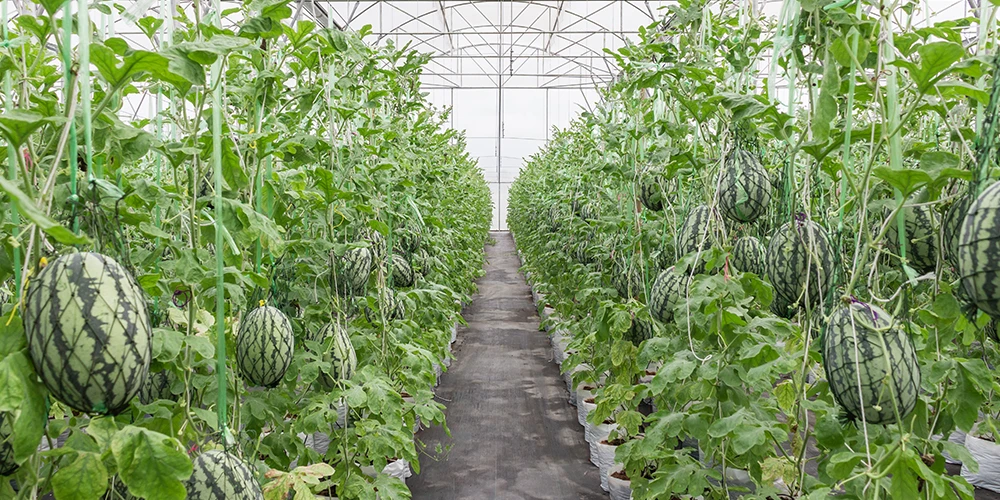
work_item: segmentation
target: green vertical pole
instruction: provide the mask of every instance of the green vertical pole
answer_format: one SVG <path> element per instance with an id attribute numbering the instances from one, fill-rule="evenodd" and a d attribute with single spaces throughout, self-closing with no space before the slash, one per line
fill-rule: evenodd
<path id="1" fill-rule="evenodd" d="M 892 22 L 885 11 L 882 15 L 882 22 L 884 33 L 884 41 L 882 47 L 883 66 L 888 73 L 886 77 L 886 83 L 885 112 L 888 130 L 895 131 L 889 138 L 889 159 L 890 167 L 894 170 L 902 169 L 902 147 L 899 126 L 900 121 L 898 95 L 897 69 L 891 67 L 895 59 Z M 907 243 L 904 211 L 900 209 L 897 214 L 897 240 L 901 258 L 905 263 L 907 250 Z M 905 202 L 902 192 L 898 189 L 894 189 L 895 196 L 898 206 L 902 207 Z M 904 271 L 911 280 L 915 278 L 914 271 L 908 266 L 904 264 Z M 887 8 L 883 1 L 882 7 Z"/>
<path id="2" fill-rule="evenodd" d="M 227 381 L 224 300 L 224 241 L 223 234 L 224 228 L 222 202 L 222 131 L 221 127 L 223 102 L 221 88 L 223 65 L 223 60 L 221 56 L 212 66 L 212 142 L 213 146 L 212 157 L 214 172 L 215 198 L 215 244 L 217 273 L 216 288 L 216 319 L 217 351 L 216 368 L 218 388 L 218 399 L 217 403 L 218 421 L 224 437 L 228 443 L 230 439 L 227 418 Z M 216 27 L 221 27 L 221 13 L 220 0 L 214 0 L 213 7 L 215 12 L 214 23 Z"/>
<path id="3" fill-rule="evenodd" d="M 255 178 L 255 185 L 254 189 L 255 197 L 255 208 L 257 212 L 264 214 L 263 205 L 262 189 L 263 183 L 263 174 L 260 170 L 259 162 Z M 260 237 L 256 240 L 254 256 L 255 258 L 255 272 L 260 273 L 262 262 L 262 246 Z M 256 104 L 256 115 L 255 133 L 259 133 L 262 121 L 262 104 L 258 101 Z"/>
<path id="4" fill-rule="evenodd" d="M 70 116 L 70 126 L 68 147 L 67 166 L 69 171 L 71 202 L 73 203 L 71 219 L 71 226 L 74 233 L 79 235 L 79 221 L 77 215 L 78 194 L 77 177 L 78 168 L 77 163 L 78 152 L 77 145 L 77 137 L 75 123 L 75 116 Z M 72 78 L 72 53 L 71 42 L 73 33 L 72 26 L 72 0 L 66 0 L 64 4 L 63 29 L 63 41 L 62 52 L 64 71 L 64 84 L 66 88 L 66 95 L 65 99 L 68 107 L 76 88 L 71 88 Z"/>
<path id="5" fill-rule="evenodd" d="M 22 294 L 21 261 L 21 251 L 19 246 L 14 246 L 13 251 L 13 263 L 15 282 L 15 300 L 19 300 Z M 17 178 L 18 154 L 17 145 L 8 143 L 7 151 L 8 169 L 8 179 L 14 182 Z M 4 75 L 3 87 L 6 111 L 13 111 L 13 106 L 12 84 L 9 70 Z M 0 23 L 2 23 L 2 34 L 5 42 L 9 41 L 9 36 L 7 24 L 8 20 L 7 14 L 8 4 L 7 0 L 3 0 L 0 15 Z M 15 204 L 11 201 L 9 207 L 14 234 L 19 233 L 20 221 L 19 213 Z"/>
<path id="6" fill-rule="evenodd" d="M 79 40 L 78 51 L 79 62 L 80 104 L 84 129 L 85 162 L 87 166 L 87 178 L 88 182 L 95 178 L 93 162 L 93 135 L 91 118 L 92 106 L 92 93 L 90 76 L 89 48 L 91 37 L 91 25 L 89 17 L 89 0 L 78 0 L 77 11 L 79 31 L 78 36 Z"/>

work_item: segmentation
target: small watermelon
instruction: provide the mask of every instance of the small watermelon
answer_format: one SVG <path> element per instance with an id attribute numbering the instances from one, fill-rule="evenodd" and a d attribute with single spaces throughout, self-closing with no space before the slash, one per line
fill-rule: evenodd
<path id="1" fill-rule="evenodd" d="M 995 342 L 1000 342 L 1000 336 L 998 336 L 997 325 L 996 320 L 991 319 L 984 328 L 986 335 Z"/>
<path id="2" fill-rule="evenodd" d="M 907 260 L 914 269 L 922 273 L 932 272 L 936 267 L 938 250 L 938 228 L 936 213 L 928 206 L 910 206 L 904 206 L 902 211 L 904 215 L 906 236 L 907 240 L 906 249 Z M 893 220 L 887 221 L 888 225 L 886 235 L 891 251 L 896 255 L 900 255 L 901 250 L 898 235 L 898 223 L 894 216 Z"/>
<path id="3" fill-rule="evenodd" d="M 791 319 L 798 310 L 793 305 L 780 295 L 775 294 L 769 308 L 771 312 L 780 317 L 786 319 Z"/>
<path id="4" fill-rule="evenodd" d="M 324 357 L 324 360 L 330 363 L 329 375 L 322 372 L 319 381 L 326 389 L 332 389 L 338 380 L 349 380 L 353 375 L 357 367 L 356 353 L 347 331 L 344 327 L 334 322 L 326 325 L 321 331 L 320 335 L 322 339 L 330 338 L 331 345 L 330 349 Z"/>
<path id="5" fill-rule="evenodd" d="M 433 260 L 427 250 L 422 248 L 413 254 L 412 261 L 412 268 L 421 275 L 426 277 L 432 269 L 433 265 Z"/>
<path id="6" fill-rule="evenodd" d="M 685 255 L 709 248 L 711 245 L 710 235 L 712 212 L 711 208 L 705 204 L 692 208 L 685 220 L 679 232 L 677 241 L 678 259 Z"/>
<path id="7" fill-rule="evenodd" d="M 648 304 L 649 313 L 652 318 L 665 323 L 671 321 L 674 309 L 686 294 L 689 281 L 689 275 L 674 272 L 675 267 L 671 267 L 659 274 L 651 286 Z"/>
<path id="8" fill-rule="evenodd" d="M 644 341 L 654 337 L 656 334 L 656 325 L 654 321 L 640 318 L 635 316 L 630 327 L 623 337 L 626 340 L 631 342 L 637 347 Z"/>
<path id="9" fill-rule="evenodd" d="M 894 322 L 890 315 L 876 305 L 854 302 L 835 311 L 832 315 L 823 336 L 822 355 L 827 378 L 835 399 L 846 411 L 850 420 L 862 419 L 871 424 L 890 424 L 896 422 L 896 408 L 903 419 L 914 409 L 921 383 L 921 374 L 912 341 Z"/>
<path id="10" fill-rule="evenodd" d="M 738 147 L 730 151 L 724 160 L 719 182 L 719 208 L 723 215 L 736 222 L 745 223 L 752 222 L 764 214 L 771 201 L 771 182 L 768 174 L 755 154 Z"/>
<path id="11" fill-rule="evenodd" d="M 14 459 L 14 450 L 11 442 L 12 438 L 12 428 L 10 415 L 0 411 L 0 476 L 7 476 L 14 473 L 19 468 Z"/>
<path id="12" fill-rule="evenodd" d="M 422 242 L 422 236 L 420 230 L 414 227 L 402 229 L 395 233 L 399 248 L 408 255 L 416 252 L 420 249 Z"/>
<path id="13" fill-rule="evenodd" d="M 192 474 L 188 480 L 186 486 L 188 500 L 263 500 L 263 495 L 259 485 L 248 466 L 232 454 L 219 450 L 212 450 L 201 454 L 194 461 Z"/>
<path id="14" fill-rule="evenodd" d="M 585 265 L 593 263 L 594 259 L 591 252 L 589 243 L 585 241 L 580 241 L 572 246 L 573 254 L 573 258 L 578 262 Z"/>
<path id="15" fill-rule="evenodd" d="M 583 205 L 580 211 L 580 218 L 585 222 L 590 222 L 595 220 L 599 217 L 599 213 L 598 209 L 596 205 L 592 203 L 587 203 Z"/>
<path id="16" fill-rule="evenodd" d="M 975 305 L 992 317 L 1000 317 L 1000 181 L 985 189 L 970 207 L 962 225 L 958 250 L 958 273 L 965 291 Z"/>
<path id="17" fill-rule="evenodd" d="M 248 313 L 241 323 L 236 341 L 236 364 L 247 381 L 257 386 L 274 387 L 280 382 L 291 362 L 294 350 L 294 339 L 291 325 L 287 317 L 277 308 L 270 306 L 262 306 Z"/>
<path id="18" fill-rule="evenodd" d="M 345 297 L 363 294 L 372 268 L 373 260 L 371 251 L 367 248 L 349 248 L 342 257 L 337 257 L 331 253 L 334 271 L 332 275 L 334 288 L 340 296 Z"/>
<path id="19" fill-rule="evenodd" d="M 968 196 L 962 196 L 952 203 L 942 222 L 942 230 L 943 252 L 944 256 L 954 269 L 958 267 L 958 250 L 960 239 L 961 228 L 972 202 L 972 198 Z"/>
<path id="20" fill-rule="evenodd" d="M 768 247 L 766 261 L 766 273 L 775 291 L 776 301 L 779 295 L 783 304 L 794 305 L 817 304 L 820 298 L 829 291 L 835 265 L 832 248 L 825 228 L 801 215 L 793 221 L 785 224 L 774 234 Z"/>
<path id="21" fill-rule="evenodd" d="M 369 243 L 372 256 L 376 261 L 381 261 L 386 256 L 387 246 L 385 238 L 382 233 L 374 229 L 367 229 L 364 234 L 364 239 Z"/>
<path id="22" fill-rule="evenodd" d="M 384 308 L 387 322 L 401 319 L 405 316 L 405 305 L 403 301 L 397 297 L 393 290 L 387 289 L 385 295 L 385 301 Z M 376 312 L 367 307 L 365 309 L 365 315 L 370 323 L 379 323 L 382 317 Z"/>
<path id="23" fill-rule="evenodd" d="M 663 181 L 662 176 L 655 173 L 648 173 L 642 176 L 637 189 L 639 199 L 643 206 L 652 211 L 661 211 L 663 208 Z"/>
<path id="24" fill-rule="evenodd" d="M 146 304 L 140 288 L 128 272 L 111 258 L 95 253 L 74 253 L 59 257 L 42 269 L 29 283 L 24 302 L 23 323 L 33 364 L 39 377 L 56 399 L 81 412 L 115 415 L 126 409 L 132 399 L 139 391 L 148 375 L 151 355 L 151 330 Z"/>
<path id="25" fill-rule="evenodd" d="M 147 405 L 157 400 L 164 399 L 172 399 L 171 386 L 175 377 L 167 369 L 162 371 L 150 372 L 145 384 L 144 383 L 138 395 L 140 403 Z"/>
<path id="26" fill-rule="evenodd" d="M 731 263 L 738 271 L 751 273 L 761 276 L 763 275 L 766 250 L 757 238 L 753 236 L 745 236 L 737 240 L 733 248 L 731 255 Z"/>
<path id="27" fill-rule="evenodd" d="M 405 258 L 398 254 L 393 254 L 392 259 L 392 271 L 393 285 L 404 288 L 407 288 L 413 286 L 415 279 L 414 272 L 410 264 Z"/>

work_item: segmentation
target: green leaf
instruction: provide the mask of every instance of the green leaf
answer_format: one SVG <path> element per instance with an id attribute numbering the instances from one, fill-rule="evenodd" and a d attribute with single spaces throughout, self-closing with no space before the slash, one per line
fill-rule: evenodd
<path id="1" fill-rule="evenodd" d="M 909 61 L 903 60 L 896 60 L 895 64 L 908 70 L 911 78 L 917 85 L 919 91 L 925 93 L 953 69 L 953 64 L 962 59 L 966 54 L 965 48 L 959 43 L 947 41 L 930 42 L 920 46 L 916 50 L 920 57 L 919 66 Z"/>
<path id="2" fill-rule="evenodd" d="M 86 452 L 81 454 L 68 466 L 59 468 L 52 478 L 53 494 L 57 500 L 94 500 L 102 497 L 107 489 L 108 483 L 108 472 L 101 459 L 99 454 Z"/>
<path id="3" fill-rule="evenodd" d="M 372 229 L 376 230 L 384 236 L 388 236 L 390 230 L 388 225 L 384 222 L 377 220 L 373 219 L 368 221 L 368 226 Z"/>
<path id="4" fill-rule="evenodd" d="M 837 102 L 836 97 L 839 93 L 841 83 L 838 66 L 834 60 L 832 51 L 827 50 L 824 65 L 824 72 L 819 95 L 811 122 L 812 142 L 824 143 L 829 139 L 831 123 L 837 116 Z"/>
<path id="5" fill-rule="evenodd" d="M 182 500 L 187 497 L 183 482 L 189 478 L 192 472 L 192 463 L 176 439 L 140 427 L 128 426 L 117 433 L 111 443 L 111 448 L 118 467 L 119 475 L 132 494 L 150 500 Z"/>
<path id="6" fill-rule="evenodd" d="M 932 180 L 931 176 L 924 171 L 911 169 L 900 169 L 896 170 L 889 167 L 878 167 L 873 170 L 874 176 L 885 181 L 891 186 L 901 191 L 904 197 L 908 196 Z"/>
<path id="7" fill-rule="evenodd" d="M 20 148 L 31 134 L 39 128 L 51 122 L 52 119 L 32 111 L 28 111 L 16 109 L 15 110 L 7 111 L 0 115 L 0 133 L 7 142 L 16 148 Z"/>
<path id="8" fill-rule="evenodd" d="M 47 410 L 45 402 L 47 392 L 38 379 L 26 348 L 6 357 L 0 363 L 0 411 L 8 411 L 17 415 L 12 427 L 14 458 L 16 463 L 21 464 L 35 453 L 42 438 L 47 417 Z"/>
<path id="9" fill-rule="evenodd" d="M 918 487 L 918 477 L 908 466 L 906 462 L 909 457 L 904 456 L 899 459 L 889 471 L 892 477 L 889 489 L 889 498 L 908 499 L 913 499 L 921 497 Z M 905 453 L 901 450 L 897 450 L 896 453 Z"/>
<path id="10" fill-rule="evenodd" d="M 158 80 L 165 82 L 174 86 L 184 94 L 194 84 L 200 83 L 191 78 L 188 74 L 177 72 L 177 68 L 168 57 L 160 53 L 138 50 L 127 53 L 121 60 L 110 47 L 95 41 L 91 46 L 91 61 L 98 69 L 101 75 L 112 87 L 119 88 L 130 82 L 144 73 L 148 73 Z"/>
<path id="11" fill-rule="evenodd" d="M 53 220 L 44 214 L 31 199 L 28 195 L 22 192 L 16 184 L 5 178 L 0 178 L 0 188 L 8 194 L 17 207 L 20 214 L 36 225 L 43 231 L 60 243 L 68 245 L 88 245 L 90 241 L 87 237 L 75 235 L 72 231 Z"/>

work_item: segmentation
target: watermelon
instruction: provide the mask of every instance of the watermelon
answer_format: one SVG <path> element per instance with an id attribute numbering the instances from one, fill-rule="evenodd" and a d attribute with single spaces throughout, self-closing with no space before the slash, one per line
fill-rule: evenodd
<path id="1" fill-rule="evenodd" d="M 663 208 L 663 180 L 662 176 L 654 173 L 648 173 L 642 176 L 637 189 L 639 200 L 643 206 L 652 211 L 661 211 Z"/>
<path id="2" fill-rule="evenodd" d="M 19 468 L 14 459 L 14 452 L 12 444 L 12 428 L 10 414 L 0 412 L 0 476 L 6 476 L 12 474 Z"/>
<path id="3" fill-rule="evenodd" d="M 422 243 L 422 237 L 420 231 L 414 228 L 406 228 L 397 231 L 395 235 L 400 249 L 407 254 L 412 254 L 417 251 L 418 251 Z"/>
<path id="4" fill-rule="evenodd" d="M 433 261 L 429 253 L 424 249 L 422 248 L 413 254 L 411 267 L 422 276 L 427 276 L 432 269 Z"/>
<path id="5" fill-rule="evenodd" d="M 849 420 L 863 419 L 870 424 L 890 424 L 896 422 L 896 408 L 903 419 L 914 409 L 921 383 L 921 375 L 912 341 L 894 322 L 890 315 L 877 306 L 854 301 L 848 306 L 841 307 L 832 314 L 823 336 L 822 355 L 827 378 L 835 399 L 845 409 Z"/>
<path id="6" fill-rule="evenodd" d="M 274 387 L 280 382 L 291 362 L 294 350 L 294 341 L 292 327 L 287 317 L 277 308 L 270 306 L 262 306 L 248 313 L 241 323 L 236 341 L 236 363 L 243 376 L 252 384 L 265 387 Z"/>
<path id="7" fill-rule="evenodd" d="M 151 372 L 142 387 L 138 395 L 140 403 L 147 405 L 159 399 L 172 399 L 171 386 L 175 377 L 168 370 L 161 370 L 163 371 Z"/>
<path id="8" fill-rule="evenodd" d="M 384 306 L 385 312 L 385 320 L 392 321 L 402 319 L 405 313 L 405 305 L 403 301 L 396 297 L 396 293 L 391 289 L 387 289 L 385 295 L 385 302 Z M 370 307 L 365 307 L 365 315 L 370 323 L 380 323 L 381 317 L 377 311 L 373 311 Z"/>
<path id="9" fill-rule="evenodd" d="M 677 242 L 677 258 L 709 248 L 711 244 L 709 232 L 711 228 L 712 212 L 711 208 L 705 204 L 692 208 L 685 220 L 679 232 Z M 699 262 L 696 272 L 700 272 L 704 268 L 702 263 Z"/>
<path id="10" fill-rule="evenodd" d="M 954 269 L 958 267 L 958 261 L 957 259 L 961 228 L 972 202 L 972 198 L 968 196 L 963 196 L 952 203 L 942 222 L 942 231 L 943 255 Z"/>
<path id="11" fill-rule="evenodd" d="M 688 275 L 674 272 L 675 268 L 671 267 L 659 274 L 651 286 L 648 304 L 649 313 L 652 318 L 665 323 L 669 322 L 673 317 L 673 312 L 676 306 L 686 294 L 690 279 Z"/>
<path id="12" fill-rule="evenodd" d="M 928 206 L 910 206 L 904 206 L 902 211 L 904 215 L 906 236 L 906 254 L 909 265 L 919 272 L 926 273 L 935 270 L 937 264 L 938 246 L 938 228 L 936 213 Z M 889 220 L 886 235 L 891 250 L 895 255 L 900 255 L 901 249 L 899 244 L 897 220 L 893 216 L 893 220 Z"/>
<path id="13" fill-rule="evenodd" d="M 782 318 L 791 319 L 798 310 L 793 305 L 780 295 L 775 294 L 769 308 L 772 313 Z"/>
<path id="14" fill-rule="evenodd" d="M 616 264 L 615 269 L 612 273 L 611 278 L 612 284 L 619 294 L 623 299 L 638 298 L 644 294 L 644 286 L 640 270 L 632 266 L 628 266 L 620 264 Z"/>
<path id="15" fill-rule="evenodd" d="M 562 224 L 563 216 L 563 210 L 558 204 L 554 204 L 549 207 L 548 222 L 549 227 L 551 232 L 555 232 L 559 230 Z"/>
<path id="16" fill-rule="evenodd" d="M 81 412 L 115 415 L 125 410 L 148 376 L 151 354 L 151 329 L 146 304 L 140 288 L 128 272 L 111 258 L 95 253 L 73 253 L 56 258 L 30 280 L 24 302 L 23 323 L 28 342 L 30 356 L 39 377 L 56 399 Z"/>
<path id="17" fill-rule="evenodd" d="M 737 147 L 730 151 L 724 160 L 719 182 L 719 208 L 723 215 L 736 222 L 745 223 L 753 222 L 764 214 L 770 203 L 772 186 L 769 176 L 756 155 L 744 149 Z"/>
<path id="18" fill-rule="evenodd" d="M 997 325 L 996 320 L 991 319 L 984 328 L 986 335 L 995 342 L 1000 342 L 1000 336 L 998 336 Z"/>
<path id="19" fill-rule="evenodd" d="M 645 340 L 652 338 L 656 335 L 656 326 L 654 321 L 644 319 L 637 317 L 633 317 L 631 325 L 628 331 L 624 334 L 623 339 L 632 343 L 637 347 Z"/>
<path id="20" fill-rule="evenodd" d="M 733 248 L 731 255 L 731 263 L 738 271 L 752 273 L 759 276 L 763 275 L 765 256 L 766 252 L 764 247 L 756 237 L 752 236 L 745 236 L 737 240 Z"/>
<path id="21" fill-rule="evenodd" d="M 369 243 L 372 256 L 375 260 L 380 261 L 384 258 L 386 254 L 387 244 L 384 236 L 379 231 L 372 229 L 368 229 L 364 234 L 364 239 Z"/>
<path id="22" fill-rule="evenodd" d="M 808 304 L 815 305 L 830 289 L 835 264 L 832 248 L 825 229 L 816 223 L 801 216 L 793 221 L 785 224 L 774 234 L 767 249 L 766 264 L 766 273 L 775 291 L 775 301 L 791 306 Z"/>
<path id="23" fill-rule="evenodd" d="M 596 205 L 592 203 L 587 203 L 582 206 L 580 213 L 580 218 L 585 222 L 590 222 L 597 219 L 599 217 L 599 213 L 598 209 Z"/>
<path id="24" fill-rule="evenodd" d="M 957 255 L 959 276 L 963 287 L 973 303 L 981 310 L 993 317 L 1000 317 L 1000 183 L 995 183 L 983 191 L 971 205 L 962 224 Z"/>
<path id="25" fill-rule="evenodd" d="M 594 263 L 594 258 L 591 251 L 589 242 L 585 241 L 580 241 L 572 246 L 573 258 L 578 262 L 585 265 Z"/>
<path id="26" fill-rule="evenodd" d="M 212 450 L 201 454 L 194 461 L 192 474 L 186 484 L 187 500 L 263 500 L 263 495 L 259 485 L 248 466 L 232 454 L 219 450 Z"/>
<path id="27" fill-rule="evenodd" d="M 320 333 L 321 339 L 330 339 L 331 344 L 330 348 L 324 357 L 324 361 L 330 362 L 329 374 L 321 372 L 320 383 L 329 390 L 333 388 L 338 380 L 347 380 L 354 376 L 357 366 L 356 353 L 347 330 L 347 329 L 335 322 L 331 322 L 324 326 Z"/>
<path id="28" fill-rule="evenodd" d="M 339 296 L 346 297 L 363 294 L 372 268 L 373 259 L 371 250 L 362 247 L 348 249 L 342 257 L 337 257 L 331 253 L 334 271 L 332 275 L 334 288 Z"/>
<path id="29" fill-rule="evenodd" d="M 392 254 L 392 279 L 393 285 L 404 288 L 413 286 L 415 279 L 414 272 L 409 262 L 402 256 L 398 254 Z"/>

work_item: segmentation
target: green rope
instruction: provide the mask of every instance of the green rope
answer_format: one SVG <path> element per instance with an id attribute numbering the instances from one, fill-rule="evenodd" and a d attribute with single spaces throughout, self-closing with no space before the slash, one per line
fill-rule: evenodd
<path id="1" fill-rule="evenodd" d="M 79 31 L 78 35 L 79 41 L 78 47 L 80 94 L 80 104 L 84 129 L 85 163 L 87 167 L 87 177 L 88 183 L 94 179 L 93 158 L 93 134 L 91 114 L 92 110 L 92 94 L 90 74 L 90 59 L 89 48 L 91 36 L 91 25 L 88 11 L 90 2 L 86 0 L 78 0 L 77 11 Z"/>
<path id="2" fill-rule="evenodd" d="M 13 266 L 15 281 L 15 301 L 19 300 L 22 294 L 21 263 L 21 251 L 19 246 L 13 246 Z M 8 142 L 7 152 L 8 160 L 8 179 L 16 182 L 18 161 L 17 154 L 17 145 Z M 9 70 L 4 74 L 3 88 L 7 112 L 13 110 L 12 84 Z M 9 207 L 13 229 L 12 234 L 19 233 L 20 217 L 16 205 L 11 200 Z M 1 16 L 3 41 L 8 41 L 9 37 L 7 23 L 7 15 L 8 1 L 3 0 Z"/>

